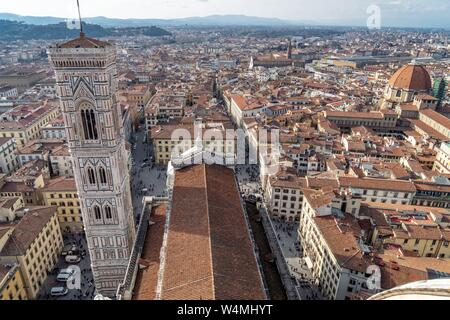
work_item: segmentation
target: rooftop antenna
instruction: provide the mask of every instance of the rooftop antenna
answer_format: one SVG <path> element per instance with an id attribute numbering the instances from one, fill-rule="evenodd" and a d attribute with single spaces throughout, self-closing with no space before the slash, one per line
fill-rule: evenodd
<path id="1" fill-rule="evenodd" d="M 83 31 L 83 27 L 82 22 L 80 9 L 79 0 L 77 0 L 77 5 L 79 18 L 80 26 L 80 37 L 83 37 L 84 35 Z"/>

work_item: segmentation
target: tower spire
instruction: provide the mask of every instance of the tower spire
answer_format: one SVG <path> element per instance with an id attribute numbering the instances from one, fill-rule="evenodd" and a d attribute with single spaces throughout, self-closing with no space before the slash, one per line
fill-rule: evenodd
<path id="1" fill-rule="evenodd" d="M 77 5 L 79 18 L 80 26 L 80 37 L 83 37 L 84 35 L 82 22 L 80 9 L 79 0 L 77 0 Z"/>
<path id="2" fill-rule="evenodd" d="M 287 53 L 287 59 L 291 59 L 292 57 L 292 42 L 290 38 L 289 38 Z"/>

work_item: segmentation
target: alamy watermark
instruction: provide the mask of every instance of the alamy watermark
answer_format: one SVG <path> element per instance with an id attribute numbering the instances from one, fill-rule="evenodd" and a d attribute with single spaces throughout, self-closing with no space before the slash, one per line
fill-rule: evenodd
<path id="1" fill-rule="evenodd" d="M 81 24 L 79 19 L 72 18 L 68 18 L 65 20 L 67 29 L 72 29 L 70 30 L 77 29 L 81 29 Z"/>
<path id="2" fill-rule="evenodd" d="M 267 168 L 267 174 L 276 174 L 279 170 L 280 149 L 279 136 L 280 134 L 278 129 L 269 130 L 265 129 L 255 130 L 252 134 L 248 134 L 242 129 L 230 129 L 222 130 L 214 127 L 205 129 L 202 125 L 194 125 L 194 136 L 189 130 L 182 128 L 174 130 L 171 135 L 171 142 L 173 146 L 171 150 L 171 161 L 174 166 L 185 166 L 204 163 L 209 164 L 231 165 L 262 164 Z M 156 146 L 163 149 L 167 146 Z"/>
<path id="3" fill-rule="evenodd" d="M 67 272 L 71 274 L 67 280 L 66 279 L 66 283 L 67 289 L 72 290 L 80 290 L 81 288 L 81 269 L 76 265 L 70 265 L 66 270 Z"/>
<path id="4" fill-rule="evenodd" d="M 366 273 L 370 275 L 366 282 L 367 287 L 369 290 L 376 291 L 381 290 L 381 271 L 379 266 L 375 265 L 369 265 L 367 269 Z"/>
<path id="5" fill-rule="evenodd" d="M 366 13 L 370 15 L 367 19 L 367 28 L 370 30 L 380 30 L 381 28 L 381 10 L 380 6 L 373 4 L 367 8 Z"/>

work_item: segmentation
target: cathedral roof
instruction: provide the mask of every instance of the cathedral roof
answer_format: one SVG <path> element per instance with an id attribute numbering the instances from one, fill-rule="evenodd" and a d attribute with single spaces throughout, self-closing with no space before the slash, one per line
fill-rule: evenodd
<path id="1" fill-rule="evenodd" d="M 103 48 L 111 45 L 110 43 L 91 38 L 86 37 L 84 33 L 80 32 L 80 37 L 61 44 L 56 45 L 59 48 Z"/>
<path id="2" fill-rule="evenodd" d="M 404 66 L 397 71 L 392 77 L 389 81 L 389 85 L 395 88 L 401 89 L 421 91 L 427 91 L 431 89 L 432 85 L 430 76 L 428 72 L 424 66 L 417 64 L 413 63 Z"/>
<path id="3" fill-rule="evenodd" d="M 249 235 L 242 205 L 233 170 L 223 166 L 202 164 L 184 168 L 175 172 L 172 202 L 163 267 L 164 271 L 161 278 L 161 300 L 193 299 L 198 300 L 233 300 L 237 299 L 250 300 L 260 300 L 265 299 L 265 292 L 253 249 L 253 244 Z"/>

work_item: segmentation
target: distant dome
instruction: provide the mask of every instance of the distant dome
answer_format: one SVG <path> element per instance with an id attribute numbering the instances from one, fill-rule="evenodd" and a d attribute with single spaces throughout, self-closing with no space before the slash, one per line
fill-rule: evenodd
<path id="1" fill-rule="evenodd" d="M 427 91 L 431 89 L 432 85 L 430 76 L 428 72 L 424 66 L 417 64 L 413 63 L 404 66 L 397 71 L 391 78 L 389 82 L 389 85 L 397 89 L 401 89 L 419 91 Z"/>

